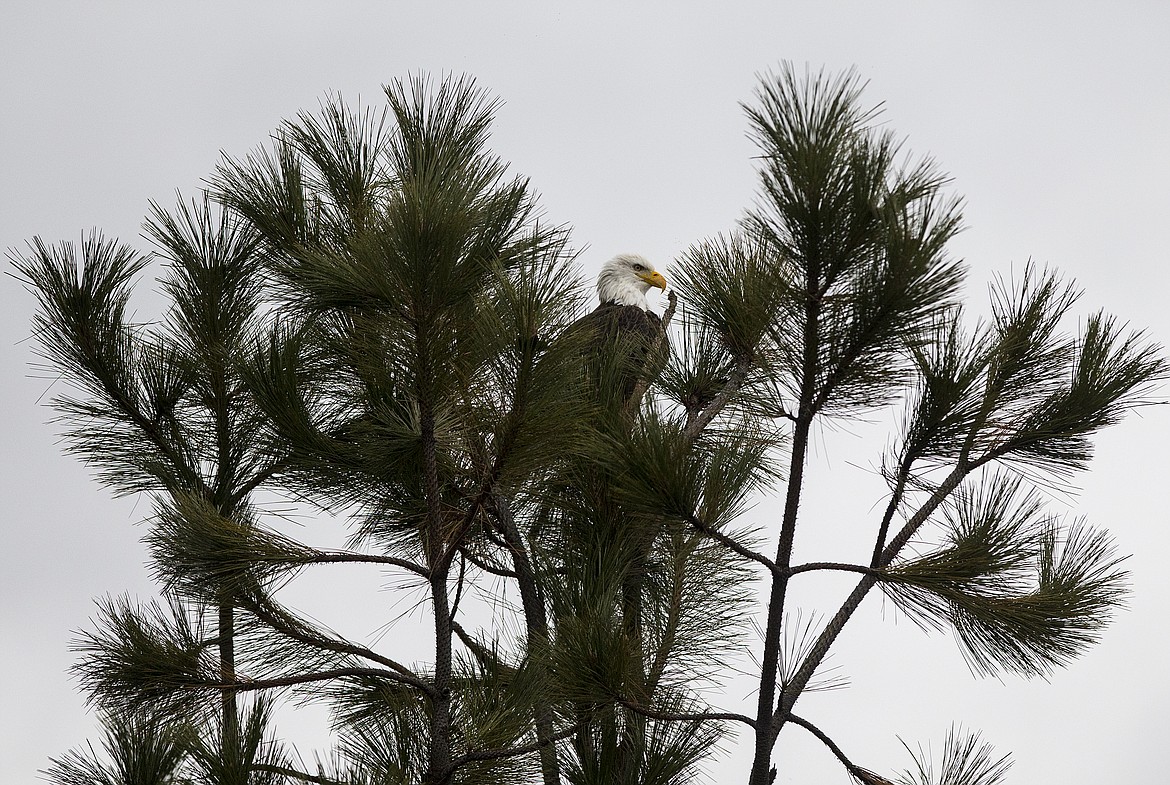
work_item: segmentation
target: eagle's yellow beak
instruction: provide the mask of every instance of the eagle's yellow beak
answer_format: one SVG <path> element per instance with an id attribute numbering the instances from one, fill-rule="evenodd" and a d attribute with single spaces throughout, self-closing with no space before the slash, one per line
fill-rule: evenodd
<path id="1" fill-rule="evenodd" d="M 652 286 L 665 291 L 667 285 L 666 280 L 658 271 L 652 271 L 644 274 L 638 274 L 640 278 Z"/>

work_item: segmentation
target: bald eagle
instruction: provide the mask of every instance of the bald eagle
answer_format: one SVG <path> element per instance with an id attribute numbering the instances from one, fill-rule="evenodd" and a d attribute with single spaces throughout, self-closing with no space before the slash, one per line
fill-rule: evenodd
<path id="1" fill-rule="evenodd" d="M 600 401 L 628 414 L 627 407 L 635 406 L 639 382 L 644 381 L 652 362 L 663 349 L 664 327 L 662 318 L 650 310 L 646 294 L 652 286 L 665 290 L 666 280 L 646 258 L 633 254 L 621 254 L 605 262 L 598 277 L 597 288 L 600 303 L 596 309 L 578 321 L 573 327 L 587 336 L 590 358 L 591 382 Z"/>
<path id="2" fill-rule="evenodd" d="M 600 410 L 602 429 L 611 429 L 612 435 L 630 434 L 646 385 L 665 364 L 667 350 L 665 330 L 673 310 L 674 296 L 664 318 L 650 310 L 646 295 L 651 288 L 666 289 L 666 280 L 644 257 L 623 253 L 604 263 L 597 280 L 599 306 L 573 326 L 583 334 L 590 390 Z M 620 580 L 622 630 L 640 647 L 643 640 L 643 586 L 653 544 L 658 534 L 658 524 L 644 517 L 631 518 L 613 493 L 615 467 L 603 461 L 583 469 L 574 480 L 583 491 L 595 544 L 613 557 L 601 560 L 621 572 L 605 578 Z"/>

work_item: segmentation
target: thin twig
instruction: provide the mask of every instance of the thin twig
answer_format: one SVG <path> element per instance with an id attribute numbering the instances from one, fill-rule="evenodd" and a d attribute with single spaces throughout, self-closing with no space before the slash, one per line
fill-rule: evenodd
<path id="1" fill-rule="evenodd" d="M 391 659 L 363 647 L 329 638 L 315 633 L 301 626 L 294 625 L 281 618 L 282 614 L 267 608 L 261 603 L 254 600 L 249 602 L 240 602 L 241 606 L 253 613 L 256 617 L 276 630 L 299 642 L 327 650 L 361 657 L 383 665 L 396 672 L 404 683 L 411 685 L 432 696 L 435 691 L 433 686 L 420 678 L 407 667 Z"/>
<path id="2" fill-rule="evenodd" d="M 574 726 L 562 730 L 536 742 L 521 746 L 471 751 L 455 758 L 447 768 L 444 780 L 449 779 L 451 773 L 470 762 L 499 759 L 527 754 L 538 751 L 549 744 L 568 738 L 578 732 L 578 726 Z"/>
<path id="3" fill-rule="evenodd" d="M 752 367 L 751 361 L 746 358 L 740 358 L 723 387 L 711 402 L 699 412 L 690 417 L 682 433 L 684 439 L 691 441 L 695 440 L 701 432 L 726 406 L 743 385 Z"/>
<path id="4" fill-rule="evenodd" d="M 835 742 L 831 738 L 812 723 L 794 714 L 789 713 L 786 717 L 787 720 L 807 730 L 825 745 L 852 774 L 858 767 L 849 759 Z"/>
<path id="5" fill-rule="evenodd" d="M 893 785 L 890 781 L 870 771 L 852 763 L 830 737 L 810 722 L 796 715 L 788 714 L 787 719 L 797 725 L 806 729 L 828 747 L 854 778 L 866 785 Z"/>
<path id="6" fill-rule="evenodd" d="M 688 523 L 697 530 L 720 543 L 730 550 L 747 559 L 757 562 L 765 567 L 774 575 L 780 575 L 780 568 L 771 560 L 762 554 L 744 546 L 733 538 L 713 528 L 692 515 L 687 518 Z"/>
<path id="7" fill-rule="evenodd" d="M 379 555 L 340 551 L 318 551 L 315 555 L 307 559 L 304 563 L 309 564 L 348 563 L 372 563 L 399 567 L 425 578 L 429 576 L 429 570 L 420 564 L 399 558 Z"/>
<path id="8" fill-rule="evenodd" d="M 666 712 L 649 709 L 639 706 L 629 701 L 618 699 L 620 704 L 634 712 L 648 718 L 667 721 L 733 721 L 743 723 L 755 729 L 756 724 L 754 719 L 741 714 L 724 712 Z"/>
<path id="9" fill-rule="evenodd" d="M 659 332 L 646 354 L 647 361 L 641 371 L 630 396 L 625 405 L 625 412 L 628 418 L 632 418 L 641 403 L 651 382 L 646 373 L 650 363 L 660 356 L 667 344 L 669 326 L 673 318 L 677 305 L 677 296 L 673 290 L 667 293 L 669 304 L 661 318 Z"/>
<path id="10" fill-rule="evenodd" d="M 429 687 L 420 680 L 388 669 L 350 667 L 268 679 L 242 679 L 229 682 L 204 682 L 192 686 L 236 692 L 242 692 L 278 688 L 348 677 L 370 677 L 381 678 L 420 688 Z"/>
<path id="11" fill-rule="evenodd" d="M 466 558 L 461 558 L 458 575 L 456 582 L 456 587 L 455 596 L 450 609 L 450 616 L 453 623 L 457 615 L 460 602 L 462 598 L 466 575 L 466 566 L 467 562 Z M 463 555 L 463 549 L 459 549 L 458 553 Z"/>
<path id="12" fill-rule="evenodd" d="M 788 572 L 789 576 L 812 571 L 842 571 L 865 574 L 880 578 L 884 576 L 883 571 L 869 567 L 855 564 L 826 562 L 812 562 L 789 568 Z"/>
<path id="13" fill-rule="evenodd" d="M 881 522 L 875 544 L 870 566 L 876 568 L 879 564 L 891 521 L 902 501 L 915 457 L 909 451 L 900 463 L 895 485 Z"/>
<path id="14" fill-rule="evenodd" d="M 261 771 L 276 774 L 322 785 L 346 785 L 346 783 L 323 776 L 313 775 L 294 769 L 287 767 L 268 764 L 254 764 L 250 767 L 255 771 Z"/>

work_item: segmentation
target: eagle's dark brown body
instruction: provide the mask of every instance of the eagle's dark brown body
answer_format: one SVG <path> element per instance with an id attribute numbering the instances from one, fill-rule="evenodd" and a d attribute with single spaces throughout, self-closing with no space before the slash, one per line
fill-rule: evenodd
<path id="1" fill-rule="evenodd" d="M 632 403 L 641 383 L 646 383 L 655 372 L 666 349 L 662 319 L 655 313 L 638 307 L 606 301 L 575 324 L 572 330 L 580 331 L 588 352 L 591 383 L 601 403 L 624 410 Z"/>
<path id="2" fill-rule="evenodd" d="M 595 331 L 599 344 L 607 341 L 616 336 L 620 336 L 622 340 L 630 339 L 639 341 L 648 346 L 652 345 L 662 333 L 662 318 L 655 313 L 635 306 L 624 305 L 613 302 L 606 302 L 600 304 L 595 310 L 578 321 L 577 325 L 584 329 Z"/>

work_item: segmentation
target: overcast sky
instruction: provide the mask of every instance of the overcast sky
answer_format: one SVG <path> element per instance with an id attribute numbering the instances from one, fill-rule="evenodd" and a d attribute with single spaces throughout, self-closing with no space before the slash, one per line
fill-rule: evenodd
<path id="1" fill-rule="evenodd" d="M 730 227 L 753 198 L 752 150 L 739 102 L 751 99 L 757 75 L 785 60 L 836 71 L 855 67 L 868 83 L 867 99 L 885 104 L 884 120 L 915 152 L 934 155 L 966 200 L 967 228 L 951 249 L 969 261 L 972 308 L 986 311 L 986 281 L 1034 259 L 1062 270 L 1085 290 L 1081 313 L 1103 307 L 1165 342 L 1170 339 L 1165 240 L 1170 202 L 1170 5 L 1160 2 L 743 2 L 579 3 L 336 2 L 66 3 L 6 0 L 0 26 L 0 246 L 20 249 L 30 237 L 77 240 L 92 227 L 147 248 L 137 235 L 150 198 L 171 205 L 176 190 L 192 195 L 221 156 L 254 149 L 279 123 L 333 91 L 368 104 L 381 101 L 380 84 L 418 71 L 468 73 L 504 101 L 492 139 L 493 149 L 533 182 L 549 219 L 571 224 L 586 277 L 617 251 L 641 252 L 670 274 L 671 261 L 693 242 Z M 850 624 L 831 661 L 852 687 L 801 699 L 802 713 L 831 734 L 857 763 L 887 774 L 910 764 L 898 741 L 939 743 L 952 721 L 976 729 L 1017 762 L 1009 783 L 1164 783 L 1170 680 L 1165 663 L 1170 595 L 1164 442 L 1170 430 L 1170 407 L 1150 409 L 1106 433 L 1075 498 L 1056 499 L 1055 511 L 1084 517 L 1113 531 L 1133 573 L 1133 599 L 1095 649 L 1047 682 L 974 680 L 949 635 L 925 635 L 875 596 Z M 112 498 L 61 450 L 43 398 L 51 381 L 28 375 L 31 298 L 9 277 L 0 284 L 4 457 L 0 592 L 0 783 L 32 783 L 49 760 L 93 736 L 93 723 L 69 675 L 71 631 L 87 626 L 95 597 L 126 592 L 145 597 L 153 592 L 139 539 L 149 502 Z M 871 513 L 881 491 L 865 473 L 887 441 L 880 427 L 823 433 L 810 472 L 816 525 L 798 541 L 798 558 L 838 558 L 839 533 Z M 846 783 L 848 778 L 826 749 L 790 727 L 777 748 L 787 761 L 780 783 Z M 742 737 L 711 768 L 716 782 L 743 782 L 751 755 Z M 853 582 L 825 581 L 803 590 L 802 607 L 834 607 Z M 337 584 L 339 604 L 368 603 L 376 582 Z M 755 704 L 746 683 L 736 682 L 716 701 L 735 711 Z M 777 503 L 765 500 L 749 514 L 755 523 L 771 526 Z M 324 743 L 307 722 L 288 731 L 307 745 Z M 149 312 L 154 274 L 146 275 L 140 303 Z M 353 633 L 371 640 L 379 632 L 371 622 Z"/>

